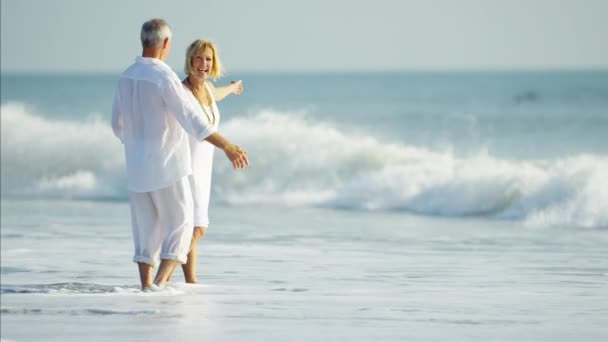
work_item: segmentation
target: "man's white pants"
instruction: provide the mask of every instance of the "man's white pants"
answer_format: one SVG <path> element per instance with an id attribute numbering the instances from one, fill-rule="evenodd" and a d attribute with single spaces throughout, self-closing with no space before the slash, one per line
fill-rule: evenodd
<path id="1" fill-rule="evenodd" d="M 187 256 L 193 232 L 193 202 L 188 177 L 183 177 L 171 186 L 151 192 L 129 192 L 134 245 L 135 249 L 134 262 L 141 262 L 156 266 L 160 255 L 160 259 L 173 259 L 183 264 L 187 262 Z"/>

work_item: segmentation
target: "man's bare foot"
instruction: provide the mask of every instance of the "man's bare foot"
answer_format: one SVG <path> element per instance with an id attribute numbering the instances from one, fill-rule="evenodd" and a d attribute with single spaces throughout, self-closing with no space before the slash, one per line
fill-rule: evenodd
<path id="1" fill-rule="evenodd" d="M 142 289 L 143 292 L 157 292 L 162 291 L 164 287 L 163 286 L 159 286 L 155 284 L 152 284 Z"/>

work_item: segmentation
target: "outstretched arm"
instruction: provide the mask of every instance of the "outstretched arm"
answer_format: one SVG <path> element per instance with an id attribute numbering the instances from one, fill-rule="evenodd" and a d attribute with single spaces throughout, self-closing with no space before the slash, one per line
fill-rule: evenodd
<path id="1" fill-rule="evenodd" d="M 240 147 L 231 143 L 225 138 L 217 132 L 208 136 L 205 140 L 217 147 L 223 150 L 235 169 L 241 169 L 249 165 L 249 161 L 248 159 L 247 152 Z"/>
<path id="2" fill-rule="evenodd" d="M 167 84 L 163 90 L 162 95 L 167 108 L 168 112 L 172 114 L 187 133 L 201 141 L 216 131 L 212 124 L 205 118 L 192 101 L 189 100 L 186 91 L 177 78 Z"/>
<path id="3" fill-rule="evenodd" d="M 235 94 L 240 95 L 243 90 L 242 80 L 237 81 L 233 81 L 229 84 L 224 86 L 215 87 L 211 82 L 208 82 L 210 88 L 214 99 L 219 102 L 227 96 L 231 94 Z"/>
<path id="4" fill-rule="evenodd" d="M 217 132 L 215 128 L 204 118 L 201 112 L 192 102 L 188 100 L 184 89 L 179 83 L 171 82 L 165 89 L 163 93 L 164 98 L 169 110 L 175 117 L 180 124 L 187 132 L 201 141 L 206 140 L 215 146 L 223 150 L 235 169 L 239 169 L 243 168 L 249 164 L 247 153 L 238 146 L 231 143 L 225 138 Z"/>

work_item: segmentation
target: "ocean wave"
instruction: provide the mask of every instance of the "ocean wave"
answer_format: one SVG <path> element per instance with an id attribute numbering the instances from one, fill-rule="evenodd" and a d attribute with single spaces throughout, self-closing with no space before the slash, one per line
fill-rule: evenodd
<path id="1" fill-rule="evenodd" d="M 473 155 L 460 156 L 450 151 L 439 151 L 397 142 L 386 142 L 371 136 L 364 131 L 358 132 L 309 118 L 303 113 L 262 110 L 253 114 L 225 121 L 220 132 L 249 151 L 251 165 L 247 170 L 234 172 L 221 153 L 217 153 L 214 168 L 213 200 L 233 206 L 248 205 L 313 206 L 358 210 L 396 210 L 436 216 L 484 216 L 499 219 L 517 219 L 535 226 L 565 226 L 599 228 L 608 227 L 608 156 L 586 154 L 543 160 L 522 160 L 501 158 L 482 151 Z M 123 148 L 112 133 L 107 121 L 96 119 L 79 122 L 50 120 L 34 113 L 22 104 L 4 104 L 2 110 L 2 196 L 19 196 L 104 199 L 126 199 Z"/>
<path id="2" fill-rule="evenodd" d="M 27 196 L 59 198 L 125 198 L 126 194 L 123 185 L 125 181 L 123 150 L 121 144 L 117 142 L 106 122 L 97 116 L 82 122 L 50 120 L 34 112 L 23 103 L 9 103 L 1 105 L 1 111 L 2 195 Z"/>
<path id="3" fill-rule="evenodd" d="M 73 309 L 58 309 L 24 308 L 7 308 L 9 307 L 0 309 L 0 312 L 4 315 L 58 315 L 81 316 L 102 316 L 113 315 L 136 316 L 142 315 L 151 316 L 179 317 L 179 314 L 171 314 L 165 313 L 160 310 L 125 310 L 109 309 L 95 308 Z"/>
<path id="4" fill-rule="evenodd" d="M 141 292 L 138 287 L 128 286 L 124 286 L 106 285 L 90 283 L 67 282 L 65 283 L 39 284 L 33 284 L 20 286 L 6 285 L 2 285 L 0 288 L 0 294 L 111 294 L 109 293 L 120 294 L 137 293 Z"/>
<path id="5" fill-rule="evenodd" d="M 0 294 L 3 296 L 16 295 L 38 295 L 61 296 L 117 296 L 121 297 L 142 296 L 154 296 L 167 297 L 196 294 L 201 293 L 218 293 L 218 290 L 212 286 L 203 284 L 196 284 L 174 283 L 166 284 L 162 290 L 158 291 L 142 291 L 139 286 L 129 285 L 115 285 L 75 282 L 65 282 L 61 283 L 37 284 L 16 285 L 12 284 L 3 284 L 0 287 Z M 87 309 L 90 313 L 105 314 L 113 314 L 111 313 L 104 313 L 102 309 L 97 312 Z M 226 287 L 219 288 L 219 293 L 226 293 Z"/>

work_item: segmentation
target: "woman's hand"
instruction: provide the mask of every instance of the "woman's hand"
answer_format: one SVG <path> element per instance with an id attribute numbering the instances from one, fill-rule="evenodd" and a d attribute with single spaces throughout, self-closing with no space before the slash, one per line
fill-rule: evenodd
<path id="1" fill-rule="evenodd" d="M 243 91 L 243 87 L 241 79 L 236 81 L 233 81 L 230 83 L 232 88 L 232 93 L 235 94 L 240 95 Z"/>
<path id="2" fill-rule="evenodd" d="M 224 150 L 226 155 L 232 164 L 234 169 L 242 169 L 250 164 L 247 156 L 247 152 L 238 146 L 233 144 L 229 144 Z"/>

